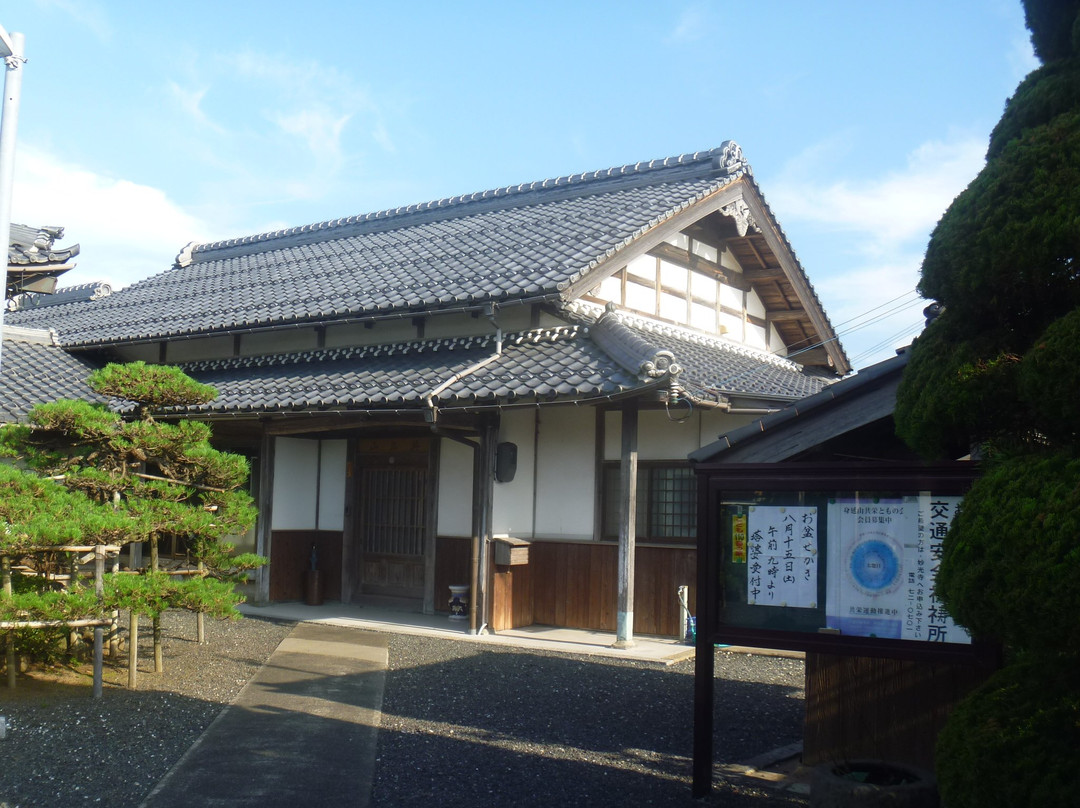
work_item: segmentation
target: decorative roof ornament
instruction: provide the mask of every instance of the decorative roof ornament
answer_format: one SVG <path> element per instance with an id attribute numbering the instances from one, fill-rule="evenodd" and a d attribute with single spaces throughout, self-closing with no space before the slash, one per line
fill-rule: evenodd
<path id="1" fill-rule="evenodd" d="M 742 171 L 752 175 L 752 171 L 743 154 L 741 147 L 734 140 L 728 140 L 718 149 L 718 153 L 714 158 L 715 168 L 731 173 Z"/>
<path id="2" fill-rule="evenodd" d="M 752 213 L 746 203 L 740 198 L 721 208 L 720 212 L 724 215 L 734 219 L 737 229 L 739 237 L 745 237 L 750 228 L 755 232 L 761 232 L 761 229 L 754 219 Z"/>

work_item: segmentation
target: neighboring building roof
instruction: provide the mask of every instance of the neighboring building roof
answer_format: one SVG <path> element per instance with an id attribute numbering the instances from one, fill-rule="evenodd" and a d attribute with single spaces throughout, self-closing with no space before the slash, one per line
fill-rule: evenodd
<path id="1" fill-rule="evenodd" d="M 29 292 L 17 295 L 8 301 L 8 310 L 17 311 L 75 303 L 86 303 L 98 300 L 107 296 L 112 293 L 112 287 L 106 282 L 91 282 L 83 284 L 57 288 L 53 293 L 39 293 Z"/>
<path id="2" fill-rule="evenodd" d="M 5 297 L 11 297 L 22 292 L 51 292 L 55 287 L 57 277 L 75 266 L 70 261 L 79 253 L 80 248 L 78 244 L 62 248 L 55 247 L 55 241 L 62 238 L 64 231 L 63 227 L 46 226 L 35 228 L 19 224 L 11 224 L 8 246 L 8 261 Z"/>
<path id="3" fill-rule="evenodd" d="M 235 333 L 289 324 L 321 323 L 471 307 L 491 302 L 506 305 L 527 301 L 568 302 L 595 285 L 641 243 L 659 241 L 671 222 L 723 209 L 732 222 L 732 251 L 760 262 L 760 296 L 792 316 L 775 326 L 791 330 L 786 339 L 825 341 L 836 372 L 845 373 L 849 364 L 800 265 L 765 205 L 739 147 L 730 141 L 715 150 L 515 186 L 232 240 L 188 246 L 172 269 L 133 285 L 101 301 L 13 314 L 15 323 L 54 326 L 66 347 L 89 347 L 161 340 L 197 334 Z M 749 194 L 764 213 L 765 233 L 755 230 L 743 198 Z"/>
<path id="4" fill-rule="evenodd" d="M 768 463 L 789 460 L 823 445 L 840 436 L 888 419 L 888 437 L 897 447 L 901 443 L 892 433 L 891 417 L 895 408 L 896 392 L 911 352 L 904 350 L 894 357 L 861 370 L 856 374 L 826 387 L 816 394 L 793 403 L 781 410 L 762 417 L 747 425 L 720 436 L 718 440 L 690 453 L 689 460 L 699 463 Z M 864 445 L 863 451 L 868 454 L 872 448 Z"/>
<path id="5" fill-rule="evenodd" d="M 86 377 L 97 366 L 83 358 L 69 354 L 56 344 L 54 335 L 48 331 L 27 329 L 5 325 L 3 329 L 3 347 L 0 353 L 0 423 L 23 422 L 32 406 L 62 398 L 80 399 L 105 404 L 106 399 L 93 392 L 86 384 Z"/>

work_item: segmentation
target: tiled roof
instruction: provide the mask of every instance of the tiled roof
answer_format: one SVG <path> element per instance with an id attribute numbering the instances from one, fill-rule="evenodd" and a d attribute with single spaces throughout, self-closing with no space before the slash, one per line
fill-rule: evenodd
<path id="1" fill-rule="evenodd" d="M 12 314 L 15 323 L 56 327 L 67 347 L 160 339 L 198 333 L 233 332 L 290 323 L 321 322 L 413 310 L 432 310 L 536 298 L 553 299 L 599 264 L 673 216 L 740 179 L 753 182 L 738 146 L 729 141 L 718 149 L 481 193 L 228 241 L 193 246 L 180 255 L 175 267 L 93 304 L 74 304 Z"/>
<path id="2" fill-rule="evenodd" d="M 725 391 L 788 400 L 819 391 L 827 382 L 827 377 L 786 361 L 742 350 L 718 340 L 694 342 L 691 336 L 675 329 L 654 331 L 624 322 L 621 316 L 607 315 L 598 323 L 542 328 L 506 335 L 498 358 L 495 335 L 422 340 L 386 345 L 323 349 L 288 354 L 196 361 L 180 366 L 193 377 L 218 389 L 219 398 L 192 411 L 232 413 L 324 409 L 416 409 L 426 407 L 426 396 L 435 393 L 438 408 L 544 403 L 609 397 L 665 383 L 665 359 L 672 355 L 678 364 L 678 380 L 699 394 L 707 384 L 729 378 Z"/>
<path id="3" fill-rule="evenodd" d="M 662 351 L 670 352 L 681 369 L 678 381 L 695 395 L 715 400 L 722 396 L 754 397 L 791 401 L 815 394 L 836 381 L 836 375 L 824 368 L 809 368 L 775 354 L 755 349 L 721 338 L 621 313 L 617 317 L 625 328 L 637 335 L 640 344 L 650 347 L 641 349 L 644 353 Z M 575 306 L 574 311 L 584 314 L 589 306 Z"/>
<path id="4" fill-rule="evenodd" d="M 475 366 L 497 353 L 495 335 L 416 341 L 389 345 L 317 350 L 266 357 L 247 357 L 193 362 L 180 366 L 191 376 L 218 389 L 219 398 L 191 412 L 263 412 L 308 409 L 413 409 L 425 407 L 425 396 L 438 390 L 438 407 L 544 402 L 610 396 L 641 385 L 636 376 L 620 367 L 588 338 L 587 328 L 563 325 L 506 335 L 498 358 L 479 368 Z"/>
<path id="5" fill-rule="evenodd" d="M 73 398 L 102 403 L 107 401 L 92 391 L 86 384 L 86 377 L 96 366 L 78 357 L 69 354 L 56 345 L 50 332 L 17 328 L 5 325 L 3 336 L 3 348 L 0 354 L 0 423 L 24 421 L 29 410 L 35 405 L 63 398 Z"/>
<path id="6" fill-rule="evenodd" d="M 784 408 L 722 435 L 716 441 L 690 453 L 689 458 L 695 462 L 722 462 L 732 457 L 744 461 L 747 449 L 756 444 L 774 443 L 780 445 L 770 448 L 775 454 L 752 458 L 757 462 L 779 462 L 808 447 L 798 440 L 781 443 L 784 431 L 796 431 L 812 418 L 828 419 L 832 431 L 823 434 L 810 433 L 814 440 L 822 441 L 860 426 L 881 414 L 859 399 L 882 390 L 888 399 L 886 408 L 889 414 L 894 410 L 896 387 L 910 358 L 910 349 L 904 349 L 896 356 L 864 369 Z M 860 418 L 836 417 L 839 407 L 854 403 L 858 408 Z"/>

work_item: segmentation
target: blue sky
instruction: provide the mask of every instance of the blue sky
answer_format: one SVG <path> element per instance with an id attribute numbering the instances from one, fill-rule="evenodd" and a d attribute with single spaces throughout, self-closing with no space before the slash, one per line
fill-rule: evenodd
<path id="1" fill-rule="evenodd" d="M 150 3 L 121 0 L 13 0 L 0 8 L 0 25 L 26 36 L 12 220 L 66 226 L 65 244 L 79 242 L 83 252 L 64 284 L 106 279 L 117 287 L 167 269 L 185 243 L 240 236 L 545 178 L 712 148 L 731 138 L 740 144 L 770 205 L 794 247 L 856 367 L 887 357 L 919 330 L 923 305 L 913 293 L 929 233 L 944 210 L 981 168 L 989 134 L 1019 81 L 1035 66 L 1019 0 L 748 2 L 709 1 L 533 2 L 227 2 Z M 897 309 L 880 323 L 866 321 Z"/>

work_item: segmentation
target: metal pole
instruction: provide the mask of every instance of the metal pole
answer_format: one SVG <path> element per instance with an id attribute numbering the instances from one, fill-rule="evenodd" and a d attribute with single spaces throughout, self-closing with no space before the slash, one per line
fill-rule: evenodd
<path id="1" fill-rule="evenodd" d="M 24 55 L 24 36 L 20 33 L 12 33 L 9 37 L 4 29 L 0 26 L 0 54 L 4 59 L 6 68 L 5 73 L 3 105 L 0 114 L 0 234 L 3 238 L 4 264 L 4 293 L 0 301 L 0 362 L 2 362 L 3 328 L 3 318 L 6 305 L 8 254 L 10 239 L 12 193 L 14 178 L 14 164 L 18 111 L 21 92 L 22 65 L 25 61 Z"/>

